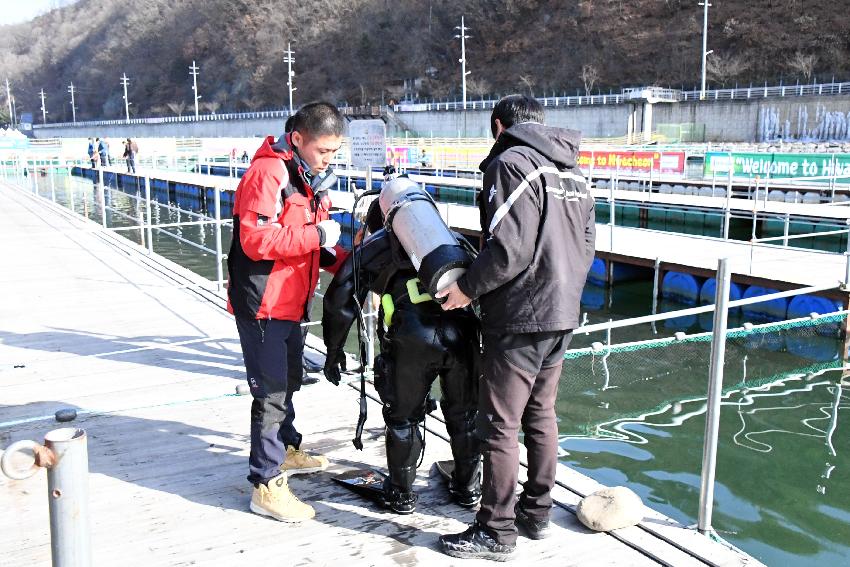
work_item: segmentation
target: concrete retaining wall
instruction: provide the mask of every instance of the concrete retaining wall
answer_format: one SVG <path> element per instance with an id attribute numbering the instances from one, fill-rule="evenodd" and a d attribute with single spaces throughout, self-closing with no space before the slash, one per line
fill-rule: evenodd
<path id="1" fill-rule="evenodd" d="M 780 136 L 786 140 L 833 140 L 850 141 L 850 95 L 834 95 L 702 102 L 695 101 L 671 104 L 655 104 L 653 111 L 653 123 L 686 123 L 705 124 L 706 142 L 755 142 L 776 140 Z M 247 137 L 280 134 L 284 119 L 233 119 L 173 123 L 37 128 L 34 133 L 38 138 L 103 136 L 110 137 Z M 388 125 L 388 136 L 404 137 L 406 127 L 412 137 L 490 137 L 489 110 L 395 112 L 397 120 Z M 590 138 L 626 136 L 629 104 L 546 108 L 547 122 L 553 125 L 577 129 Z M 640 109 L 637 118 L 640 125 Z"/>

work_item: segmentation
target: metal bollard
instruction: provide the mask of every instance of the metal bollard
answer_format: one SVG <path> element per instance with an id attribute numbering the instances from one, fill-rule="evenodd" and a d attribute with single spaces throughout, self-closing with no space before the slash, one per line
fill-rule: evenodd
<path id="1" fill-rule="evenodd" d="M 91 563 L 91 552 L 88 507 L 88 474 L 87 437 L 84 429 L 72 428 L 59 428 L 46 433 L 43 446 L 29 440 L 15 442 L 5 450 L 0 461 L 0 468 L 5 475 L 14 480 L 23 480 L 35 474 L 41 466 L 47 468 L 48 494 L 50 521 L 52 567 L 89 567 Z M 11 463 L 14 454 L 28 450 L 32 453 L 32 465 L 26 470 L 16 470 Z"/>

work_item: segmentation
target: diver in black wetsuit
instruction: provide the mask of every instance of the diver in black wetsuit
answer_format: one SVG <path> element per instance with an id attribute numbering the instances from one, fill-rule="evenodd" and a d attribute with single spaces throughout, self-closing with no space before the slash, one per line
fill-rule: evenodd
<path id="1" fill-rule="evenodd" d="M 357 317 L 357 308 L 354 302 L 354 279 L 359 276 L 357 301 L 362 305 L 369 290 L 381 296 L 378 325 L 381 353 L 375 359 L 374 385 L 383 403 L 383 415 L 386 426 L 386 450 L 389 474 L 383 486 L 382 504 L 397 513 L 408 514 L 414 511 L 416 500 L 412 487 L 423 446 L 419 425 L 424 419 L 432 383 L 439 375 L 442 393 L 441 406 L 446 423 L 455 464 L 449 484 L 451 498 L 460 506 L 475 507 L 480 500 L 480 452 L 475 432 L 479 362 L 478 320 L 470 309 L 446 312 L 422 288 L 412 264 L 395 236 L 383 228 L 383 217 L 376 199 L 366 216 L 366 224 L 372 234 L 360 245 L 357 274 L 353 273 L 355 252 L 344 262 L 326 291 L 322 322 L 327 355 L 324 371 L 327 378 L 336 385 L 340 379 L 339 365 L 344 361 L 343 347 L 351 325 Z"/>

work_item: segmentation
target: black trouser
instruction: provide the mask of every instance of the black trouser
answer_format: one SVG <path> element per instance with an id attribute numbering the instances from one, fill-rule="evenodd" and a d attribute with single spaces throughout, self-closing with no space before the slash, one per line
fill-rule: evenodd
<path id="1" fill-rule="evenodd" d="M 528 479 L 524 486 L 521 503 L 531 519 L 547 520 L 552 505 L 551 492 L 554 485 L 557 463 L 558 435 L 555 406 L 564 353 L 572 336 L 570 331 L 552 332 L 497 335 L 484 334 L 483 376 L 479 388 L 478 434 L 482 440 L 483 474 L 481 507 L 477 515 L 478 522 L 490 530 L 500 543 L 513 544 L 517 538 L 514 509 L 519 462 L 518 431 L 522 428 L 528 455 Z"/>
<path id="2" fill-rule="evenodd" d="M 248 480 L 253 483 L 265 482 L 281 473 L 279 468 L 285 458 L 287 446 L 300 447 L 301 436 L 294 427 L 295 412 L 292 402 L 292 393 L 300 389 L 302 369 L 302 337 L 300 323 L 292 321 L 243 319 L 237 316 L 236 322 L 244 359 L 248 381 L 253 399 L 251 410 L 251 442 Z"/>
<path id="3" fill-rule="evenodd" d="M 375 386 L 383 403 L 383 415 L 386 425 L 386 451 L 391 486 L 401 492 L 411 492 L 423 446 L 418 425 L 424 420 L 427 396 L 434 380 L 439 376 L 442 392 L 441 406 L 446 423 L 455 464 L 452 482 L 455 487 L 462 489 L 478 483 L 480 455 L 475 430 L 478 372 L 478 346 L 477 321 L 470 313 L 443 315 L 435 303 L 427 307 L 397 304 L 391 325 L 381 339 L 381 353 L 375 361 Z"/>
<path id="4" fill-rule="evenodd" d="M 134 157 L 128 157 L 127 159 L 127 163 L 128 173 L 136 173 L 135 161 Z"/>

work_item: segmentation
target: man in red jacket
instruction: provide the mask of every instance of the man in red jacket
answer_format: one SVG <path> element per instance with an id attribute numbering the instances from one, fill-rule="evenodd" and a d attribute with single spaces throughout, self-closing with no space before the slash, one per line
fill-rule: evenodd
<path id="1" fill-rule="evenodd" d="M 340 236 L 339 223 L 329 219 L 330 201 L 326 191 L 336 181 L 328 166 L 343 141 L 344 120 L 336 108 L 329 103 L 319 102 L 305 105 L 292 117 L 291 130 L 275 142 L 273 136 L 265 139 L 242 178 L 235 195 L 232 244 L 228 256 L 228 307 L 235 317 L 253 401 L 251 411 L 251 443 L 248 480 L 254 485 L 250 508 L 253 512 L 283 521 L 300 521 L 314 517 L 314 508 L 302 502 L 288 490 L 287 475 L 324 470 L 328 464 L 326 457 L 308 454 L 300 450 L 301 436 L 294 427 L 293 392 L 300 388 L 302 372 L 302 337 L 300 323 L 304 320 L 317 283 L 319 266 L 332 271 L 342 260 L 342 250 L 334 248 Z"/>

